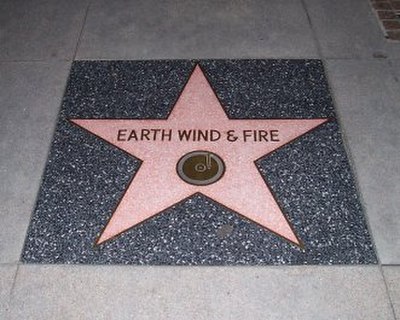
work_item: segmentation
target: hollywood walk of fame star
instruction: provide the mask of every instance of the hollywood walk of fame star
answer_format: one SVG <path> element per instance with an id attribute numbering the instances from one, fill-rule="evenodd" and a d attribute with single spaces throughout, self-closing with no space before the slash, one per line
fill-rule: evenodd
<path id="1" fill-rule="evenodd" d="M 201 193 L 274 233 L 295 244 L 301 246 L 300 242 L 256 166 L 255 161 L 328 121 L 328 119 L 229 119 L 201 68 L 197 64 L 167 119 L 69 119 L 75 124 L 142 161 L 141 165 L 130 183 L 107 224 L 97 241 L 100 244 L 120 234 L 163 211 L 169 207 L 197 193 Z M 224 169 L 213 173 L 215 179 L 207 180 L 206 184 L 197 184 L 189 179 L 185 179 L 185 172 L 179 170 L 196 152 L 199 157 L 205 154 L 204 170 L 216 166 Z M 197 136 L 181 135 L 183 130 L 204 133 L 203 137 Z"/>

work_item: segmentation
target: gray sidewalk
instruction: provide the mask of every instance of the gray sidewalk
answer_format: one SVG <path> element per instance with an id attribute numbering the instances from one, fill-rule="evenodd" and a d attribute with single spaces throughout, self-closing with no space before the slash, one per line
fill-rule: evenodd
<path id="1" fill-rule="evenodd" d="M 1 137 L 0 178 L 1 216 L 0 237 L 0 319 L 400 319 L 400 148 L 399 144 L 400 98 L 400 44 L 385 40 L 368 0 L 180 1 L 58 1 L 48 0 L 39 2 L 3 0 L 0 5 L 0 127 Z M 75 59 L 104 60 L 173 59 L 178 58 L 252 58 L 321 59 L 325 67 L 346 143 L 379 259 L 379 265 L 341 266 L 205 267 L 151 267 L 76 265 L 42 265 L 20 264 L 19 260 L 31 214 L 34 206 L 71 63 Z"/>

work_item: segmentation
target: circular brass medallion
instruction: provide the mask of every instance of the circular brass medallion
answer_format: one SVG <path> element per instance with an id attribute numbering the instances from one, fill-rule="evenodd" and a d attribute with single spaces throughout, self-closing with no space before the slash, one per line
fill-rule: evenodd
<path id="1" fill-rule="evenodd" d="M 193 151 L 185 155 L 178 161 L 177 166 L 177 172 L 180 178 L 186 182 L 193 185 L 202 186 L 209 185 L 218 181 L 223 175 L 225 171 L 225 165 L 223 161 L 219 156 L 214 153 L 205 151 Z"/>

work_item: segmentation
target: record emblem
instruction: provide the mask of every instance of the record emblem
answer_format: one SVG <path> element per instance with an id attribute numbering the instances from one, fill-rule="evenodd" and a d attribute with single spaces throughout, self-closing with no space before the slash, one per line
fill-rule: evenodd
<path id="1" fill-rule="evenodd" d="M 177 172 L 180 178 L 186 182 L 193 185 L 202 186 L 209 185 L 216 182 L 221 179 L 225 171 L 225 165 L 223 161 L 219 156 L 214 153 L 205 151 L 194 151 L 185 155 L 178 161 L 177 168 Z"/>

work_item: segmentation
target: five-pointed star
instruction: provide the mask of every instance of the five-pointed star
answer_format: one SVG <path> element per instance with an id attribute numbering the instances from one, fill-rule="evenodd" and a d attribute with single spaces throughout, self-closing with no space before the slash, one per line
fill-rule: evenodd
<path id="1" fill-rule="evenodd" d="M 255 164 L 256 160 L 270 153 L 324 123 L 328 119 L 229 119 L 200 67 L 196 66 L 168 118 L 147 120 L 135 119 L 69 119 L 74 123 L 142 161 L 141 165 L 125 192 L 108 223 L 98 239 L 97 245 L 108 240 L 158 214 L 167 208 L 196 193 L 200 193 L 220 203 L 245 217 L 295 244 L 300 245 L 299 241 Z M 183 181 L 178 175 L 176 169 L 179 158 L 194 150 L 202 150 L 215 153 L 222 158 L 226 166 L 224 175 L 217 182 L 204 186 L 196 186 Z M 121 139 L 122 133 L 127 134 L 133 130 L 139 132 L 143 129 L 167 129 L 175 133 L 179 130 L 200 130 L 213 129 L 222 133 L 224 137 L 216 141 L 180 141 L 175 135 L 173 139 L 135 140 Z M 279 133 L 279 138 L 275 137 L 274 141 L 255 141 L 250 137 L 252 132 L 272 129 Z M 238 138 L 235 142 L 226 140 L 227 132 L 233 129 Z M 246 129 L 249 136 L 246 140 L 241 135 Z"/>

